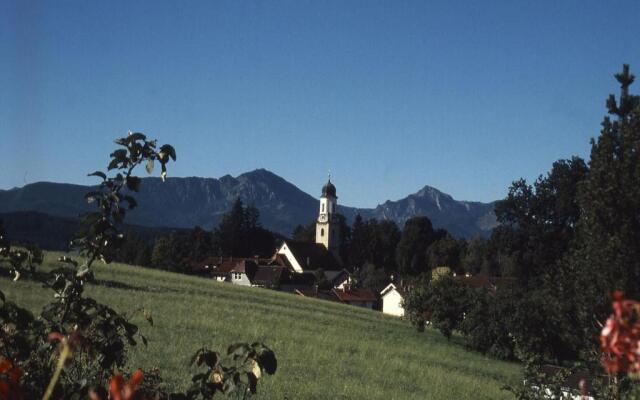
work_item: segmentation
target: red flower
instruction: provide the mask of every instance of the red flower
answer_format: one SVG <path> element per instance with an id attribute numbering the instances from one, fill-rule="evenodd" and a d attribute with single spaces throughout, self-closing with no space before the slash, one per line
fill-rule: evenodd
<path id="1" fill-rule="evenodd" d="M 621 372 L 631 374 L 636 374 L 640 373 L 640 303 L 630 300 L 624 298 L 624 293 L 617 291 L 612 294 L 613 301 L 612 305 L 613 313 L 608 319 L 600 334 L 600 342 L 602 354 L 602 359 L 604 367 L 608 373 L 616 373 Z"/>
<path id="2" fill-rule="evenodd" d="M 20 400 L 24 398 L 24 394 L 19 384 L 20 378 L 22 377 L 23 373 L 22 369 L 16 367 L 8 360 L 0 358 L 0 398 L 8 400 Z"/>
<path id="3" fill-rule="evenodd" d="M 141 370 L 137 369 L 133 374 L 129 382 L 125 382 L 123 376 L 119 374 L 112 378 L 109 388 L 110 398 L 113 400 L 132 400 L 134 396 L 139 384 L 143 379 L 143 374 Z"/>

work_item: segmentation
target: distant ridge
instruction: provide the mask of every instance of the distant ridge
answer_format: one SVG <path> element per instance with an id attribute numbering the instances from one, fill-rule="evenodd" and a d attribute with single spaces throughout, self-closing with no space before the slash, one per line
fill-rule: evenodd
<path id="1" fill-rule="evenodd" d="M 0 219 L 4 229 L 13 243 L 35 243 L 46 250 L 69 251 L 70 242 L 80 230 L 80 223 L 78 218 L 63 217 L 55 216 L 35 211 L 17 211 L 9 213 L 0 213 Z M 126 224 L 122 229 L 126 232 L 134 232 L 144 241 L 152 245 L 157 237 L 184 231 L 184 229 L 176 228 L 148 227 Z"/>
<path id="2" fill-rule="evenodd" d="M 132 211 L 127 217 L 128 223 L 150 227 L 164 227 L 191 228 L 195 226 L 210 229 L 218 224 L 222 215 L 230 209 L 237 196 L 246 204 L 252 204 L 259 209 L 263 226 L 284 235 L 290 235 L 296 225 L 309 223 L 317 217 L 318 199 L 304 192 L 288 181 L 265 169 L 258 169 L 235 177 L 225 175 L 218 179 L 197 177 L 171 178 L 164 183 L 158 178 L 144 178 L 138 200 L 140 207 Z M 497 224 L 493 211 L 494 203 L 467 202 L 454 200 L 451 196 L 428 185 L 417 192 L 397 201 L 387 201 L 372 209 L 339 206 L 338 210 L 351 222 L 358 212 L 365 218 L 389 219 L 395 221 L 401 228 L 407 219 L 420 215 L 429 217 L 436 228 L 444 228 L 457 237 L 469 238 L 476 235 L 487 236 Z M 79 214 L 92 209 L 83 199 L 90 186 L 60 183 L 38 182 L 23 187 L 0 191 L 0 213 L 12 213 L 20 211 L 35 211 L 57 217 L 74 218 Z"/>

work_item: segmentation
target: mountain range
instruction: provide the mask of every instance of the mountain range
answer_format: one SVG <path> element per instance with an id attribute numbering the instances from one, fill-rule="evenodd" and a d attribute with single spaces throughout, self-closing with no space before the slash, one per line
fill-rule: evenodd
<path id="1" fill-rule="evenodd" d="M 238 196 L 245 204 L 251 204 L 258 208 L 262 225 L 266 228 L 288 236 L 298 224 L 305 225 L 315 220 L 318 212 L 319 200 L 277 175 L 264 169 L 259 169 L 234 177 L 226 175 L 218 179 L 197 177 L 171 178 L 164 183 L 158 178 L 144 178 L 137 199 L 140 206 L 127 215 L 127 223 L 149 227 L 191 228 L 195 226 L 210 229 L 217 225 L 223 214 L 230 210 L 232 204 Z M 447 229 L 453 236 L 468 238 L 478 235 L 487 236 L 497 224 L 494 212 L 494 203 L 459 201 L 432 187 L 426 186 L 417 192 L 397 201 L 387 201 L 373 208 L 357 208 L 339 205 L 338 210 L 351 222 L 358 213 L 365 219 L 373 218 L 394 220 L 401 228 L 407 219 L 420 215 L 429 217 L 435 227 Z M 7 190 L 0 190 L 0 214 L 33 211 L 57 217 L 76 218 L 80 213 L 92 210 L 92 205 L 85 203 L 84 196 L 92 187 L 62 183 L 38 182 Z"/>

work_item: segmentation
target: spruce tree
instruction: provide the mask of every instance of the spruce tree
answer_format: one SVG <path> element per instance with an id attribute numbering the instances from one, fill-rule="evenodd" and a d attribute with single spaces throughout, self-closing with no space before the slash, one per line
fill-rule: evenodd
<path id="1" fill-rule="evenodd" d="M 351 245 L 349 257 L 349 262 L 357 269 L 363 267 L 366 262 L 369 261 L 368 247 L 370 240 L 368 233 L 367 226 L 363 220 L 362 216 L 358 213 L 355 218 L 351 228 Z"/>
<path id="2" fill-rule="evenodd" d="M 566 279 L 573 280 L 563 285 L 566 295 L 576 299 L 577 305 L 574 316 L 584 329 L 584 341 L 594 346 L 599 327 L 597 321 L 603 322 L 610 309 L 610 293 L 614 290 L 624 290 L 629 297 L 640 298 L 640 97 L 628 93 L 634 77 L 629 71 L 629 66 L 624 64 L 623 71 L 615 76 L 622 88 L 618 100 L 611 94 L 606 103 L 610 115 L 604 118 L 600 136 L 591 142 L 590 171 L 578 190 L 578 202 L 581 211 L 576 244 L 568 262 L 568 273 Z"/>

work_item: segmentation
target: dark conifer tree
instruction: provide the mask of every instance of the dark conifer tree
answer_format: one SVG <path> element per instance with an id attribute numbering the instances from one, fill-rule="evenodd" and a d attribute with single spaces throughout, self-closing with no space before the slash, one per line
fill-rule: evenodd
<path id="1" fill-rule="evenodd" d="M 382 267 L 387 275 L 389 275 L 397 271 L 396 256 L 396 249 L 401 237 L 401 233 L 395 222 L 391 220 L 383 220 L 378 223 L 376 231 L 378 239 L 377 244 L 377 252 L 374 259 L 377 260 L 378 266 Z"/>
<path id="2" fill-rule="evenodd" d="M 588 340 L 595 346 L 594 338 L 598 328 L 595 320 L 602 320 L 609 313 L 610 303 L 609 295 L 614 290 L 624 290 L 629 297 L 640 298 L 640 96 L 630 94 L 629 89 L 634 80 L 628 65 L 624 65 L 623 71 L 615 76 L 621 87 L 621 93 L 618 100 L 611 94 L 606 104 L 610 115 L 604 118 L 600 136 L 592 144 L 589 174 L 578 193 L 579 205 L 582 213 L 578 227 L 578 241 L 568 266 L 570 279 L 575 282 L 574 293 L 566 294 L 575 297 L 580 304 L 576 312 L 586 330 Z"/>
<path id="3" fill-rule="evenodd" d="M 368 249 L 369 239 L 366 225 L 363 220 L 360 214 L 357 214 L 352 225 L 351 232 L 351 243 L 349 255 L 349 263 L 355 268 L 361 268 L 369 259 Z"/>
<path id="4" fill-rule="evenodd" d="M 309 224 L 305 225 L 300 225 L 300 224 L 296 226 L 292 233 L 292 240 L 310 243 L 315 243 L 315 232 L 316 226 L 314 221 Z"/>
<path id="5" fill-rule="evenodd" d="M 261 227 L 259 220 L 259 210 L 253 206 L 244 206 L 241 200 L 237 198 L 229 212 L 224 215 L 218 226 L 214 231 L 213 242 L 214 253 L 222 256 L 251 257 L 256 255 L 263 256 L 268 256 L 272 255 L 275 248 L 275 237 L 271 232 Z"/>
<path id="6" fill-rule="evenodd" d="M 427 272 L 426 255 L 426 250 L 437 238 L 437 234 L 434 230 L 431 221 L 426 217 L 421 216 L 412 218 L 406 221 L 396 252 L 396 257 L 399 271 L 402 275 L 415 276 Z"/>

